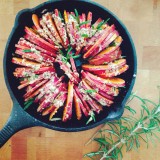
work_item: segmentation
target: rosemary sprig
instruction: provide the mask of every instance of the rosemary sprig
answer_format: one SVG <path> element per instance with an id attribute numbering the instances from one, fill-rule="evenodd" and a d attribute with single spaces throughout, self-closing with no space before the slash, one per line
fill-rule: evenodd
<path id="1" fill-rule="evenodd" d="M 35 99 L 33 98 L 30 99 L 24 103 L 25 107 L 24 105 L 24 110 L 28 109 L 33 103 Z"/>
<path id="2" fill-rule="evenodd" d="M 126 151 L 129 151 L 133 149 L 138 149 L 140 146 L 140 140 L 144 141 L 147 145 L 148 148 L 149 140 L 152 140 L 152 136 L 153 137 L 157 138 L 160 143 L 160 137 L 158 137 L 157 133 L 160 133 L 160 97 L 159 99 L 159 103 L 157 104 L 148 99 L 145 99 L 138 96 L 134 93 L 132 93 L 125 107 L 126 112 L 128 113 L 127 116 L 124 116 L 117 120 L 104 124 L 102 128 L 96 132 L 88 142 L 87 144 L 88 144 L 93 141 L 99 144 L 99 148 L 97 151 L 88 153 L 84 155 L 84 157 L 88 157 L 93 160 L 98 158 L 98 159 L 103 160 L 109 160 L 113 159 L 118 160 L 122 159 L 123 155 L 122 152 L 122 148 L 126 147 Z M 138 100 L 140 103 L 141 111 L 140 109 L 140 114 L 139 118 L 135 117 L 136 111 L 128 105 L 132 100 Z M 160 86 L 159 89 L 160 91 Z"/>

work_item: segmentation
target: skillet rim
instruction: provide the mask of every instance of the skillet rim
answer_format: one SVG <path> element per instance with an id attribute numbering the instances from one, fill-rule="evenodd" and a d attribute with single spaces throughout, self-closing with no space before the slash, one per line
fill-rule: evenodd
<path id="1" fill-rule="evenodd" d="M 124 111 L 124 106 L 126 102 L 130 95 L 134 85 L 136 77 L 133 76 L 131 81 L 130 86 L 125 96 L 121 102 L 121 109 L 118 116 L 116 117 L 108 117 L 101 120 L 85 126 L 81 127 L 69 128 L 53 126 L 54 125 L 50 125 L 44 122 L 39 120 L 25 111 L 23 112 L 25 113 L 32 118 L 36 119 L 37 121 L 33 122 L 35 123 L 30 126 L 41 126 L 49 128 L 55 130 L 69 132 L 81 131 L 90 129 L 95 127 L 107 121 L 113 120 L 117 119 L 121 117 Z M 5 83 L 9 92 L 11 98 L 13 102 L 13 104 L 18 104 L 18 106 L 22 109 L 23 109 L 16 98 L 15 97 L 11 88 L 9 82 L 6 69 L 7 69 L 6 63 L 7 61 L 7 51 L 11 41 L 12 36 L 15 30 L 19 24 L 18 23 L 19 18 L 23 13 L 28 12 L 33 12 L 47 4 L 53 4 L 56 2 L 61 2 L 66 0 L 53 0 L 55 1 L 51 1 L 45 2 L 33 8 L 29 9 L 24 9 L 19 12 L 18 13 L 16 16 L 14 25 L 7 41 L 4 54 L 3 63 L 3 68 L 4 72 Z M 86 0 L 77 0 L 77 2 L 80 1 L 87 3 L 90 3 L 91 5 L 95 5 L 104 10 L 110 14 L 119 22 L 121 26 L 125 31 L 130 41 L 132 47 L 133 53 L 132 52 L 134 60 L 133 64 L 134 64 L 133 70 L 133 74 L 137 75 L 137 61 L 136 50 L 133 41 L 129 32 L 126 27 L 118 17 L 113 13 L 109 10 L 103 6 L 95 2 Z"/>

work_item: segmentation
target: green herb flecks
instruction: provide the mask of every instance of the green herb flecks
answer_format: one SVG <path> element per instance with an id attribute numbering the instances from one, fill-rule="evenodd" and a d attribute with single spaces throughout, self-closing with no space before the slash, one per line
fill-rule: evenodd
<path id="1" fill-rule="evenodd" d="M 77 9 L 74 9 L 76 17 L 78 24 L 80 22 L 79 19 L 79 15 Z"/>
<path id="2" fill-rule="evenodd" d="M 72 54 L 72 58 L 75 59 L 82 57 L 80 56 L 82 55 L 77 55 L 73 56 Z"/>
<path id="3" fill-rule="evenodd" d="M 27 110 L 33 103 L 35 99 L 33 98 L 30 99 L 24 103 L 24 110 Z"/>
<path id="4" fill-rule="evenodd" d="M 72 16 L 77 22 L 77 19 L 75 15 L 70 14 L 70 16 Z"/>
<path id="5" fill-rule="evenodd" d="M 113 41 L 109 46 L 109 47 L 112 46 L 116 46 L 117 44 Z"/>
<path id="6" fill-rule="evenodd" d="M 58 14 L 61 19 L 62 22 L 64 22 L 64 20 L 60 11 L 59 10 Z"/>
<path id="7" fill-rule="evenodd" d="M 59 50 L 59 52 L 61 55 L 65 55 L 64 54 L 62 50 Z"/>
<path id="8" fill-rule="evenodd" d="M 153 137 L 157 139 L 160 143 L 160 136 L 159 138 L 160 128 L 160 97 L 159 99 L 159 103 L 157 104 L 148 99 L 145 99 L 138 96 L 134 93 L 132 93 L 127 103 L 126 102 L 125 111 L 126 113 L 118 120 L 113 120 L 115 121 L 105 123 L 100 130 L 98 130 L 86 144 L 88 144 L 93 141 L 97 143 L 98 143 L 99 147 L 97 151 L 88 153 L 83 156 L 87 157 L 93 160 L 96 160 L 98 154 L 100 160 L 112 160 L 110 159 L 122 160 L 123 155 L 122 153 L 122 149 L 125 148 L 127 152 L 133 149 L 139 149 L 140 145 L 141 145 L 141 141 L 144 141 L 148 148 L 149 142 L 149 140 L 153 141 Z M 132 100 L 139 101 L 140 110 L 140 114 L 139 117 L 135 116 L 136 112 L 129 104 Z M 159 90 L 160 92 L 160 87 Z"/>
<path id="9" fill-rule="evenodd" d="M 91 22 L 90 20 L 82 22 L 79 24 L 81 26 L 85 24 L 87 24 Z"/>
<path id="10" fill-rule="evenodd" d="M 102 26 L 107 23 L 110 19 L 109 17 L 108 19 L 104 21 L 104 20 L 99 23 L 97 27 L 97 30 L 101 29 Z"/>
<path id="11" fill-rule="evenodd" d="M 59 52 L 62 56 L 62 61 L 66 63 L 70 60 L 71 57 L 74 59 L 80 58 L 82 56 L 80 55 L 75 55 L 75 53 L 71 51 L 74 49 L 70 46 L 69 45 L 67 52 L 65 53 L 61 50 L 59 50 Z"/>
<path id="12" fill-rule="evenodd" d="M 82 34 L 81 36 L 85 38 L 89 38 L 89 35 L 87 34 Z"/>
<path id="13" fill-rule="evenodd" d="M 85 90 L 86 93 L 94 93 L 98 91 L 94 90 L 90 89 L 92 90 Z"/>
<path id="14" fill-rule="evenodd" d="M 26 49 L 22 51 L 25 52 L 27 53 L 28 52 L 33 52 L 29 49 Z"/>
<path id="15" fill-rule="evenodd" d="M 73 48 L 70 46 L 69 47 L 67 51 L 67 55 L 70 53 Z"/>

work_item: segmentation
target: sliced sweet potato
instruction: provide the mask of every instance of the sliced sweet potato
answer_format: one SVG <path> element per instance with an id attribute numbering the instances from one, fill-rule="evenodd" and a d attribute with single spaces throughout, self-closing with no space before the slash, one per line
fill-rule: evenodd
<path id="1" fill-rule="evenodd" d="M 73 88 L 74 85 L 73 82 L 69 81 L 68 84 L 68 92 L 67 99 L 64 109 L 63 116 L 63 120 L 62 118 L 63 122 L 65 122 L 70 119 L 71 119 L 72 114 L 72 110 L 73 96 L 74 89 Z"/>
<path id="2" fill-rule="evenodd" d="M 82 116 L 81 108 L 83 108 L 82 105 L 83 105 L 81 101 L 75 91 L 74 92 L 74 96 L 73 96 L 75 107 L 76 115 L 78 120 L 79 120 L 83 117 Z"/>

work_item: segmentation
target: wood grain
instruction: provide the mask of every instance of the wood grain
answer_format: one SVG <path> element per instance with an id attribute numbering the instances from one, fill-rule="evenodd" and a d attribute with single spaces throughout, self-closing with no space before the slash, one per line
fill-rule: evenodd
<path id="1" fill-rule="evenodd" d="M 138 73 L 134 91 L 137 91 L 139 95 L 153 100 L 158 103 L 158 91 L 156 86 L 160 84 L 160 0 L 111 0 L 94 0 L 106 7 L 119 17 L 127 27 L 133 38 L 136 47 L 138 59 Z M 85 143 L 100 126 L 96 128 L 88 131 L 73 133 L 67 133 L 59 132 L 39 127 L 36 127 L 23 130 L 14 135 L 0 150 L 0 160 L 71 160 L 81 160 L 84 153 L 96 150 L 98 146 L 94 143 L 84 147 Z M 0 0 L 0 74 L 0 127 L 1 129 L 6 122 L 12 107 L 12 103 L 4 82 L 3 71 L 3 55 L 6 42 L 14 22 L 15 16 L 19 10 L 26 8 L 31 8 L 45 1 L 43 0 L 38 0 L 34 1 L 30 0 Z M 134 151 L 128 152 L 123 151 L 124 155 L 123 160 L 159 160 L 160 153 L 159 152 L 160 145 L 157 141 L 155 148 L 151 143 L 148 150 L 143 142 L 138 152 Z M 138 106 L 136 102 L 132 105 L 138 110 Z"/>

